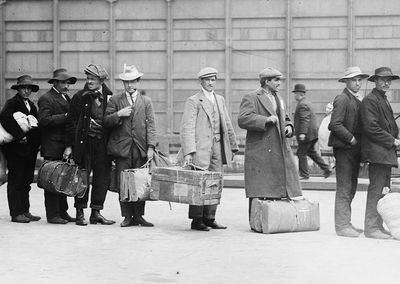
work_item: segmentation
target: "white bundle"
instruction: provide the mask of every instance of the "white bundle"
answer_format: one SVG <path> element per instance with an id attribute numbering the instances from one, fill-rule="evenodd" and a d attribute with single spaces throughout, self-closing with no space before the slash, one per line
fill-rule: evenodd
<path id="1" fill-rule="evenodd" d="M 38 123 L 37 119 L 33 116 L 31 115 L 27 115 L 21 112 L 16 112 L 12 115 L 20 127 L 23 132 L 26 133 L 33 128 L 38 127 Z M 13 136 L 5 130 L 1 124 L 0 125 L 0 144 L 3 144 L 8 143 L 14 140 Z"/>
<path id="2" fill-rule="evenodd" d="M 387 226 L 390 232 L 395 239 L 400 240 L 400 193 L 396 192 L 390 192 L 379 200 L 377 206 L 377 210 L 381 216 L 383 220 Z"/>

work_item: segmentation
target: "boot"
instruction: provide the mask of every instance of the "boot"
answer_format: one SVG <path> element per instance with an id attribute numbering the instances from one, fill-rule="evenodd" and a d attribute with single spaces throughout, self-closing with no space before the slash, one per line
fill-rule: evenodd
<path id="1" fill-rule="evenodd" d="M 84 216 L 84 210 L 81 208 L 77 208 L 76 211 L 76 225 L 82 226 L 86 226 L 88 224 L 85 219 Z"/>
<path id="2" fill-rule="evenodd" d="M 116 222 L 112 220 L 108 220 L 100 214 L 99 210 L 92 209 L 92 211 L 89 221 L 90 219 L 90 224 L 95 224 L 99 223 L 105 225 L 111 225 L 115 223 Z"/>
<path id="3" fill-rule="evenodd" d="M 192 222 L 191 223 L 191 229 L 194 230 L 204 231 L 208 231 L 210 230 L 203 222 L 202 218 L 193 218 Z"/>

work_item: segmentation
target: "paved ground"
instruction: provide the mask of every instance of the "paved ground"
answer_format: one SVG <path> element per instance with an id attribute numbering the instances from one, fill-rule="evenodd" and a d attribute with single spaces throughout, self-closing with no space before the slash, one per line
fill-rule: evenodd
<path id="1" fill-rule="evenodd" d="M 249 230 L 247 218 L 247 203 L 243 189 L 225 188 L 218 214 L 218 221 L 228 226 L 228 230 L 222 231 L 198 232 L 189 230 L 189 222 L 187 218 L 187 205 L 173 203 L 171 211 L 167 202 L 148 202 L 146 218 L 155 223 L 156 227 L 152 228 L 131 227 L 127 228 L 119 228 L 120 217 L 116 194 L 112 193 L 108 195 L 103 213 L 107 217 L 115 219 L 119 223 L 112 226 L 92 225 L 80 227 L 73 224 L 63 225 L 49 225 L 44 220 L 28 224 L 18 224 L 9 222 L 5 185 L 0 188 L 0 283 L 309 283 L 400 283 L 400 242 L 395 240 L 375 240 L 362 237 L 357 240 L 335 236 L 333 228 L 333 211 L 334 191 L 305 191 L 304 195 L 310 199 L 319 201 L 321 210 L 321 230 L 316 232 L 289 233 L 268 235 L 256 233 Z M 366 192 L 359 192 L 354 201 L 354 225 L 362 227 Z M 31 211 L 44 217 L 44 210 L 42 190 L 34 187 L 31 194 Z"/>

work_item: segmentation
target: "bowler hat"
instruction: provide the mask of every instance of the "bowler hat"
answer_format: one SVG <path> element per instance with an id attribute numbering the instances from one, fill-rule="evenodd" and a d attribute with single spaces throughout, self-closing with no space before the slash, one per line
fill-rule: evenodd
<path id="1" fill-rule="evenodd" d="M 123 73 L 119 74 L 119 78 L 124 81 L 130 81 L 134 80 L 143 76 L 144 74 L 138 71 L 138 70 L 135 65 L 127 66 L 125 63 Z"/>
<path id="2" fill-rule="evenodd" d="M 218 73 L 217 69 L 216 69 L 212 67 L 206 67 L 202 69 L 201 69 L 198 74 L 198 78 L 200 79 L 208 77 L 215 76 L 217 77 Z"/>
<path id="3" fill-rule="evenodd" d="M 378 77 L 390 77 L 392 81 L 400 78 L 398 75 L 394 75 L 392 72 L 391 68 L 387 67 L 381 67 L 376 69 L 375 70 L 375 74 L 369 77 L 368 80 L 369 81 L 373 81 Z"/>
<path id="4" fill-rule="evenodd" d="M 49 81 L 48 79 L 48 83 L 52 84 L 55 81 L 68 81 L 69 84 L 75 84 L 77 80 L 77 78 L 69 75 L 66 68 L 61 68 L 59 69 L 54 70 L 53 75 L 53 79 L 52 77 Z"/>
<path id="5" fill-rule="evenodd" d="M 294 86 L 294 90 L 291 92 L 301 92 L 306 93 L 307 89 L 306 91 L 306 88 L 304 84 L 297 84 Z"/>
<path id="6" fill-rule="evenodd" d="M 341 82 L 345 82 L 346 79 L 355 78 L 353 77 L 359 76 L 363 79 L 369 77 L 369 74 L 363 73 L 362 72 L 360 68 L 360 67 L 355 66 L 351 66 L 346 69 L 344 73 L 344 76 L 337 81 Z"/>
<path id="7" fill-rule="evenodd" d="M 21 87 L 25 86 L 29 86 L 33 92 L 37 92 L 39 90 L 39 86 L 33 83 L 32 77 L 28 75 L 23 75 L 17 78 L 17 82 L 16 84 L 11 86 L 11 89 L 17 90 Z"/>
<path id="8" fill-rule="evenodd" d="M 108 74 L 106 70 L 100 65 L 96 64 L 89 64 L 84 70 L 85 74 L 89 74 L 97 77 L 102 80 L 104 80 L 108 78 Z"/>
<path id="9" fill-rule="evenodd" d="M 259 76 L 260 79 L 265 78 L 273 78 L 277 77 L 278 78 L 282 78 L 283 76 L 281 72 L 276 69 L 275 69 L 271 67 L 268 67 L 260 71 Z"/>

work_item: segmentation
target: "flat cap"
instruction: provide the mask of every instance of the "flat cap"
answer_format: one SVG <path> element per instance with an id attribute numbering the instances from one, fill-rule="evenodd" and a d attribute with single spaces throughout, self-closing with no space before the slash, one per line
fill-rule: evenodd
<path id="1" fill-rule="evenodd" d="M 198 74 L 198 77 L 199 79 L 208 77 L 212 76 L 216 76 L 216 78 L 218 73 L 217 69 L 210 67 L 206 67 L 202 69 L 201 69 Z"/>
<path id="2" fill-rule="evenodd" d="M 107 79 L 108 78 L 108 74 L 106 70 L 100 65 L 96 64 L 89 64 L 84 70 L 85 73 L 88 74 L 95 76 L 103 80 Z"/>
<path id="3" fill-rule="evenodd" d="M 271 67 L 268 67 L 260 71 L 259 76 L 260 80 L 262 78 L 273 78 L 277 77 L 282 78 L 283 76 L 283 74 L 279 71 L 278 70 Z"/>

